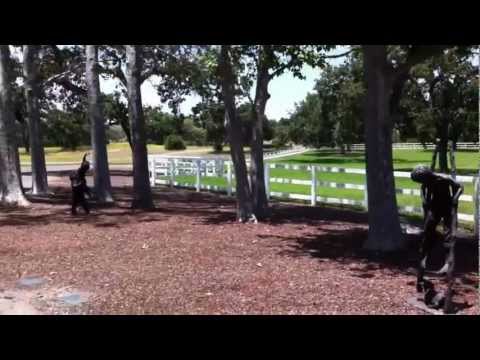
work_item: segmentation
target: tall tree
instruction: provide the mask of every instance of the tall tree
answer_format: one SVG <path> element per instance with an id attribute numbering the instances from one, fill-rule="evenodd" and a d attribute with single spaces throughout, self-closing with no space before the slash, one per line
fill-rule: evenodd
<path id="1" fill-rule="evenodd" d="M 403 248 L 404 244 L 401 234 L 396 197 L 393 170 L 392 141 L 393 120 L 397 114 L 403 88 L 413 66 L 424 61 L 428 58 L 442 53 L 447 46 L 407 46 L 404 50 L 405 54 L 404 61 L 393 64 L 389 58 L 387 46 L 377 46 L 363 45 L 364 71 L 366 87 L 365 127 L 366 149 L 366 163 L 367 177 L 369 232 L 368 238 L 364 245 L 366 249 L 376 251 L 394 251 Z"/>
<path id="2" fill-rule="evenodd" d="M 24 88 L 28 126 L 31 159 L 32 179 L 32 194 L 37 195 L 43 195 L 47 194 L 48 190 L 47 172 L 46 168 L 45 157 L 40 119 L 39 98 L 39 75 L 38 77 L 39 61 L 38 56 L 39 50 L 39 46 L 35 45 L 23 45 L 23 66 Z"/>
<path id="3" fill-rule="evenodd" d="M 230 151 L 235 173 L 236 185 L 237 207 L 237 217 L 240 222 L 243 222 L 255 219 L 253 212 L 251 193 L 247 173 L 247 168 L 243 149 L 242 134 L 242 126 L 236 113 L 235 92 L 235 87 L 236 81 L 231 58 L 231 45 L 222 45 L 220 50 L 219 59 L 219 72 L 221 79 L 223 99 L 225 106 L 225 116 L 230 144 Z"/>
<path id="4" fill-rule="evenodd" d="M 11 95 L 11 78 L 10 73 L 11 69 L 9 45 L 0 45 L 0 203 L 10 205 L 27 206 L 29 203 L 25 197 L 23 192 L 19 157 L 15 136 L 14 116 Z"/>
<path id="5" fill-rule="evenodd" d="M 257 218 L 262 219 L 269 215 L 269 211 L 264 174 L 263 143 L 263 126 L 267 101 L 270 97 L 268 91 L 268 87 L 271 77 L 269 70 L 274 59 L 273 49 L 268 44 L 260 47 L 258 54 L 257 66 L 256 87 L 253 110 L 253 120 L 251 146 L 251 182 L 253 206 L 253 210 Z"/>
<path id="6" fill-rule="evenodd" d="M 151 189 L 149 180 L 148 161 L 148 156 L 146 143 L 145 124 L 141 97 L 142 51 L 142 47 L 137 45 L 125 45 L 126 55 L 126 77 L 130 125 L 133 147 L 133 175 L 134 199 L 131 207 L 147 210 L 154 208 Z"/>
<path id="7" fill-rule="evenodd" d="M 454 144 L 462 137 L 469 139 L 478 125 L 478 114 L 477 110 L 478 88 L 476 80 L 479 68 L 472 63 L 471 54 L 462 48 L 458 49 L 447 49 L 443 55 L 434 57 L 424 63 L 414 67 L 405 90 L 409 92 L 410 98 L 408 104 L 408 114 L 413 118 L 420 137 L 431 142 L 436 138 L 440 139 L 439 146 L 439 163 L 441 172 L 448 173 L 448 141 L 452 140 Z"/>
<path id="8" fill-rule="evenodd" d="M 91 127 L 91 142 L 94 167 L 94 184 L 96 196 L 99 202 L 113 202 L 109 169 L 108 166 L 108 158 L 106 142 L 105 119 L 103 113 L 102 99 L 100 91 L 98 69 L 98 53 L 97 46 L 93 45 L 86 45 L 86 81 L 88 97 L 88 109 Z"/>
<path id="9" fill-rule="evenodd" d="M 192 108 L 194 122 L 206 131 L 206 142 L 210 145 L 212 145 L 214 151 L 218 152 L 222 151 L 226 139 L 225 132 L 225 110 L 223 104 L 213 103 L 215 104 L 210 104 L 207 102 L 201 102 Z"/>
<path id="10" fill-rule="evenodd" d="M 243 46 L 243 52 L 247 58 L 253 58 L 253 64 L 247 64 L 247 69 L 249 66 L 255 69 L 254 77 L 256 81 L 255 96 L 252 101 L 252 119 L 253 117 L 251 144 L 251 182 L 253 201 L 253 210 L 256 216 L 260 219 L 268 215 L 269 210 L 266 192 L 264 173 L 263 148 L 263 135 L 264 123 L 266 120 L 265 112 L 267 103 L 270 97 L 268 90 L 269 84 L 271 80 L 289 70 L 295 77 L 304 78 L 302 74 L 302 68 L 305 64 L 314 67 L 323 67 L 327 58 L 324 52 L 334 47 L 332 46 L 316 45 L 258 45 L 256 46 Z M 346 54 L 333 55 L 337 58 Z"/>
<path id="11" fill-rule="evenodd" d="M 376 250 L 391 251 L 399 249 L 402 245 L 393 171 L 392 142 L 392 135 L 393 125 L 390 118 L 390 99 L 389 95 L 392 87 L 392 80 L 387 71 L 387 46 L 364 46 L 364 57 L 365 77 L 367 89 L 366 98 L 366 117 L 365 124 L 367 180 L 368 201 L 369 233 L 368 239 L 365 245 L 367 249 Z"/>
<path id="12" fill-rule="evenodd" d="M 120 125 L 124 133 L 129 144 L 131 150 L 133 150 L 133 146 L 130 129 L 128 111 L 128 106 L 124 104 L 121 100 L 121 93 L 117 91 L 112 94 L 109 94 L 104 97 L 105 113 L 109 125 Z"/>

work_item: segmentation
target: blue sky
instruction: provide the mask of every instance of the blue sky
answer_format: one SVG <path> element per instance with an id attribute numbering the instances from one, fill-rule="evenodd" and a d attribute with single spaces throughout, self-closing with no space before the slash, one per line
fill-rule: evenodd
<path id="1" fill-rule="evenodd" d="M 294 110 L 294 105 L 304 99 L 308 92 L 312 92 L 315 82 L 319 77 L 320 73 L 320 69 L 314 69 L 308 66 L 304 66 L 303 72 L 307 79 L 303 80 L 295 78 L 288 71 L 279 77 L 272 80 L 269 87 L 271 97 L 267 104 L 266 112 L 267 118 L 279 120 L 282 117 L 287 117 L 289 113 Z M 146 81 L 142 86 L 142 98 L 144 105 L 159 106 L 160 100 L 153 85 L 160 80 L 154 77 L 151 81 Z M 191 113 L 191 109 L 200 99 L 196 96 L 188 96 L 181 106 L 181 111 L 186 115 Z M 110 80 L 101 80 L 101 87 L 103 92 L 109 93 L 114 89 L 115 83 Z M 340 46 L 330 53 L 333 55 L 344 52 L 349 49 L 344 46 Z M 328 60 L 332 64 L 338 64 L 343 62 L 345 58 Z M 164 111 L 169 111 L 167 107 L 163 106 Z"/>

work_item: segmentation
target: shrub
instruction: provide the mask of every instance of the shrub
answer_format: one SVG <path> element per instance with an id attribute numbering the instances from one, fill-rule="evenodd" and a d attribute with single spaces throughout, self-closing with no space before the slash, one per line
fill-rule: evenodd
<path id="1" fill-rule="evenodd" d="M 214 152 L 219 153 L 223 151 L 223 144 L 221 143 L 215 143 L 213 146 L 213 148 Z"/>
<path id="2" fill-rule="evenodd" d="M 279 128 L 273 140 L 272 141 L 272 146 L 275 148 L 281 148 L 286 146 L 289 141 L 289 139 L 288 132 L 281 128 Z"/>
<path id="3" fill-rule="evenodd" d="M 168 135 L 165 141 L 165 149 L 168 150 L 182 150 L 186 149 L 186 146 L 184 141 L 182 137 L 177 135 Z"/>
<path id="4" fill-rule="evenodd" d="M 190 118 L 188 118 L 184 121 L 182 135 L 187 144 L 199 146 L 207 145 L 206 144 L 207 131 L 200 127 L 195 126 L 194 121 Z"/>

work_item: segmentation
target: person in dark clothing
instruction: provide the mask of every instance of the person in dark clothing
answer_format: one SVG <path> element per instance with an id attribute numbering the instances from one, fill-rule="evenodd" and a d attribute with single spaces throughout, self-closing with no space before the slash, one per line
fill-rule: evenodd
<path id="1" fill-rule="evenodd" d="M 91 193 L 87 185 L 86 178 L 86 174 L 90 167 L 90 163 L 86 158 L 88 154 L 85 154 L 82 160 L 82 162 L 78 170 L 74 173 L 70 175 L 70 178 L 72 190 L 72 206 L 71 211 L 72 215 L 77 215 L 77 208 L 80 204 L 84 210 L 87 214 L 91 213 L 87 202 L 85 198 L 85 193 L 91 198 Z"/>
<path id="2" fill-rule="evenodd" d="M 418 267 L 417 280 L 417 292 L 425 292 L 427 296 L 432 291 L 427 291 L 424 276 L 426 266 L 427 258 L 435 243 L 436 228 L 443 219 L 445 237 L 443 245 L 446 251 L 446 257 L 444 266 L 436 273 L 442 275 L 447 275 L 447 291 L 443 302 L 436 302 L 443 304 L 444 312 L 448 312 L 452 294 L 454 259 L 455 235 L 457 223 L 457 212 L 459 199 L 464 189 L 462 185 L 451 177 L 446 175 L 436 173 L 426 166 L 416 166 L 411 174 L 411 179 L 421 184 L 421 189 L 422 205 L 424 212 L 424 236 L 420 250 L 420 259 Z"/>

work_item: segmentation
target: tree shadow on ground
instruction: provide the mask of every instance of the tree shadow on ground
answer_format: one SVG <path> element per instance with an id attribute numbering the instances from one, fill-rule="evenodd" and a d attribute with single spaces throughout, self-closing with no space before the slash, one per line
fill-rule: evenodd
<path id="1" fill-rule="evenodd" d="M 392 276 L 404 275 L 411 276 L 412 280 L 407 283 L 412 289 L 412 297 L 415 293 L 416 277 L 416 268 L 418 261 L 418 253 L 419 243 L 421 239 L 419 235 L 409 235 L 407 240 L 408 246 L 406 250 L 392 254 L 373 254 L 364 250 L 363 245 L 368 235 L 368 230 L 363 228 L 353 228 L 349 230 L 334 230 L 330 228 L 326 231 L 319 228 L 318 232 L 308 234 L 297 237 L 285 236 L 272 236 L 285 244 L 278 252 L 280 255 L 294 257 L 305 256 L 313 258 L 321 262 L 332 260 L 343 265 L 350 275 L 362 279 L 370 279 L 374 282 L 376 277 L 385 274 Z M 479 261 L 478 244 L 474 241 L 458 243 L 456 245 L 455 283 L 454 290 L 454 296 L 452 303 L 454 313 L 458 313 L 473 306 L 473 303 L 468 303 L 465 296 L 471 297 L 478 293 L 479 284 L 478 271 Z M 427 263 L 427 270 L 425 278 L 432 280 L 441 288 L 445 289 L 445 278 L 434 274 L 443 265 L 445 252 L 439 238 Z M 260 239 L 273 237 L 270 235 L 257 235 Z"/>
<path id="2" fill-rule="evenodd" d="M 326 230 L 319 227 L 318 232 L 306 234 L 298 237 L 282 236 L 273 236 L 286 244 L 278 254 L 291 257 L 306 256 L 314 258 L 320 261 L 333 260 L 345 265 L 351 272 L 353 276 L 361 278 L 375 278 L 377 271 L 389 271 L 392 275 L 399 274 L 415 276 L 418 259 L 418 250 L 421 239 L 421 235 L 407 235 L 407 247 L 404 251 L 390 254 L 375 254 L 364 250 L 363 245 L 368 235 L 368 229 L 356 227 L 349 230 L 334 230 L 330 228 Z M 469 291 L 478 291 L 478 271 L 479 263 L 478 244 L 473 241 L 470 242 L 456 242 L 456 254 L 455 275 L 458 283 Z M 433 272 L 438 270 L 443 265 L 445 253 L 442 244 L 442 237 L 438 234 L 438 239 L 427 264 L 427 277 L 434 276 Z M 259 238 L 271 238 L 271 235 L 258 235 Z M 414 277 L 409 285 L 415 286 Z"/>
<path id="3" fill-rule="evenodd" d="M 218 211 L 220 207 L 227 209 L 227 216 L 222 220 L 224 222 L 235 218 L 234 205 L 234 199 L 223 197 L 218 197 L 214 194 L 194 192 L 168 188 L 157 188 L 152 190 L 156 208 L 152 210 L 146 211 L 131 208 L 133 190 L 131 186 L 117 187 L 113 188 L 114 204 L 99 204 L 93 200 L 88 200 L 91 211 L 90 215 L 85 215 L 82 208 L 78 208 L 79 214 L 75 216 L 70 215 L 71 195 L 68 187 L 51 187 L 53 194 L 46 196 L 39 196 L 27 195 L 28 200 L 35 206 L 24 208 L 1 207 L 0 212 L 0 226 L 6 226 L 10 225 L 17 226 L 44 225 L 52 223 L 89 224 L 100 227 L 119 227 L 125 225 L 130 221 L 141 222 L 150 222 L 161 221 L 171 216 L 186 216 L 198 218 L 207 218 L 212 215 L 217 223 L 221 222 L 217 217 L 217 211 L 224 214 L 226 210 Z M 135 220 L 126 220 L 126 216 L 134 216 Z M 117 221 L 106 221 L 105 218 L 111 218 Z"/>
<path id="4" fill-rule="evenodd" d="M 318 206 L 314 207 L 297 204 L 289 204 L 273 200 L 270 202 L 271 208 L 271 215 L 261 222 L 272 226 L 292 223 L 300 225 L 315 225 L 321 222 L 332 221 L 344 221 L 356 224 L 367 224 L 368 218 L 366 213 L 344 208 L 327 206 Z M 213 207 L 216 211 L 204 212 L 204 216 L 201 220 L 202 224 L 211 225 L 220 225 L 226 222 L 236 221 L 236 202 L 233 198 L 222 197 L 222 201 L 219 203 L 213 198 L 213 202 L 221 206 Z M 220 207 L 224 211 L 217 211 Z"/>

